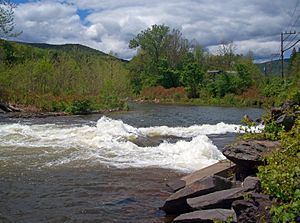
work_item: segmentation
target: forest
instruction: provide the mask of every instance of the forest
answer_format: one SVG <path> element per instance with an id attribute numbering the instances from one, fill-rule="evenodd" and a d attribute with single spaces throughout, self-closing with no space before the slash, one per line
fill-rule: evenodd
<path id="1" fill-rule="evenodd" d="M 129 63 L 129 67 L 131 87 L 134 93 L 140 97 L 147 100 L 159 99 L 159 101 L 169 102 L 184 101 L 194 104 L 237 106 L 266 106 L 280 103 L 280 99 L 287 97 L 286 92 L 297 94 L 297 87 L 299 83 L 296 78 L 299 76 L 299 54 L 294 50 L 289 64 L 285 61 L 286 66 L 284 80 L 274 73 L 267 76 L 262 73 L 261 66 L 253 63 L 253 54 L 250 50 L 247 55 L 242 55 L 236 54 L 236 47 L 234 43 L 230 41 L 221 43 L 216 54 L 210 53 L 194 40 L 192 41 L 185 39 L 180 31 L 175 29 L 171 30 L 168 26 L 162 25 L 155 25 L 139 33 L 135 38 L 131 40 L 129 46 L 132 48 L 137 48 L 138 53 Z"/>
<path id="2" fill-rule="evenodd" d="M 34 110 L 41 111 L 64 111 L 74 113 L 93 110 L 119 108 L 128 109 L 127 103 L 128 99 L 152 102 L 229 106 L 255 106 L 259 107 L 280 104 L 283 99 L 299 97 L 299 78 L 300 54 L 294 50 L 292 54 L 283 79 L 277 75 L 264 75 L 257 65 L 253 63 L 253 54 L 250 50 L 247 55 L 236 54 L 236 45 L 232 42 L 225 42 L 221 43 L 216 54 L 210 53 L 194 40 L 188 41 L 179 30 L 171 28 L 165 25 L 153 25 L 140 33 L 129 42 L 129 47 L 138 51 L 131 61 L 125 61 L 117 58 L 112 54 L 108 54 L 77 44 L 56 45 L 42 44 L 29 44 L 0 40 L 0 101 L 20 106 L 30 107 Z"/>
<path id="3" fill-rule="evenodd" d="M 79 45 L 71 45 L 57 46 L 42 44 L 32 45 L 10 42 L 1 40 L 0 45 L 0 100 L 18 105 L 30 106 L 37 110 L 48 111 L 65 111 L 75 113 L 79 110 L 92 110 L 122 107 L 124 103 L 123 99 L 129 95 L 129 86 L 128 73 L 125 62 L 110 55 Z"/>

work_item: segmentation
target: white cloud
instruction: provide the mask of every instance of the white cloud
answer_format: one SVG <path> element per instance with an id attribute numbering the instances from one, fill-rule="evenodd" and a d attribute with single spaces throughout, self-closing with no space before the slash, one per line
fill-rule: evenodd
<path id="1" fill-rule="evenodd" d="M 123 58 L 131 58 L 136 51 L 128 49 L 128 43 L 136 34 L 154 24 L 165 24 L 171 27 L 180 29 L 188 39 L 195 39 L 201 44 L 210 48 L 217 45 L 223 40 L 232 40 L 237 44 L 239 53 L 247 53 L 250 49 L 259 57 L 277 52 L 279 44 L 279 35 L 288 25 L 291 20 L 290 15 L 296 4 L 296 0 L 251 0 L 232 0 L 228 1 L 218 0 L 213 1 L 207 0 L 169 0 L 163 1 L 157 0 L 66 0 L 44 0 L 20 4 L 16 10 L 16 22 L 19 29 L 23 30 L 23 34 L 18 38 L 21 40 L 35 42 L 60 43 L 81 43 L 106 52 L 113 51 Z M 90 14 L 86 16 L 84 22 L 79 19 L 78 10 L 89 10 Z M 300 13 L 297 9 L 295 17 Z"/>

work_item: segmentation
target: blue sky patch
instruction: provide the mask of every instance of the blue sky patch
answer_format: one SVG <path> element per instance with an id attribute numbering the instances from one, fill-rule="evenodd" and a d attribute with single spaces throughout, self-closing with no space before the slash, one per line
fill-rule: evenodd
<path id="1" fill-rule="evenodd" d="M 86 23 L 85 19 L 86 19 L 87 16 L 91 14 L 91 10 L 89 9 L 85 9 L 83 10 L 79 9 L 78 8 L 77 13 L 80 17 L 80 19 L 82 23 Z"/>

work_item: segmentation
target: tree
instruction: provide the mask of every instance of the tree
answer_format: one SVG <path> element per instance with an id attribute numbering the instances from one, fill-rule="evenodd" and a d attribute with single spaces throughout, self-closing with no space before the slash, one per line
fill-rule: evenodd
<path id="1" fill-rule="evenodd" d="M 189 51 L 190 46 L 189 45 L 189 41 L 183 37 L 182 33 L 177 29 L 173 29 L 171 33 L 169 34 L 167 40 L 166 38 L 167 43 L 167 47 L 165 50 L 165 52 L 169 65 L 174 69 L 179 65 Z"/>
<path id="2" fill-rule="evenodd" d="M 180 80 L 183 85 L 189 93 L 189 97 L 193 98 L 197 98 L 199 96 L 198 93 L 199 86 L 203 79 L 204 73 L 199 64 L 194 57 L 195 56 L 190 53 L 185 60 L 184 63 L 183 69 L 180 75 Z"/>
<path id="3" fill-rule="evenodd" d="M 222 68 L 226 69 L 230 69 L 232 67 L 234 60 L 235 53 L 236 49 L 236 45 L 232 42 L 234 41 L 222 41 L 220 45 L 219 46 L 218 51 L 219 55 L 223 57 L 224 67 Z"/>
<path id="4" fill-rule="evenodd" d="M 160 85 L 166 88 L 178 87 L 179 81 L 179 71 L 182 67 L 182 62 L 189 50 L 189 44 L 188 40 L 184 38 L 179 30 L 175 29 L 171 30 L 168 26 L 162 25 L 154 25 L 140 33 L 129 42 L 129 48 L 138 48 L 138 54 L 131 60 L 129 68 L 131 72 L 131 82 L 134 86 L 135 92 L 145 87 L 156 86 Z"/>
<path id="5" fill-rule="evenodd" d="M 12 3 L 8 0 L 0 0 L 0 38 L 7 37 L 11 37 L 19 35 L 21 33 L 14 33 L 13 31 L 15 27 L 14 18 L 14 10 L 16 7 L 16 5 Z"/>
<path id="6" fill-rule="evenodd" d="M 168 33 L 170 32 L 170 28 L 168 26 L 162 25 L 153 25 L 152 27 L 145 30 L 138 34 L 135 38 L 130 41 L 129 46 L 131 48 L 137 48 L 139 47 L 153 58 L 150 58 L 156 63 L 161 55 L 166 46 L 167 41 L 166 40 L 168 37 Z"/>
<path id="7" fill-rule="evenodd" d="M 141 57 L 137 60 L 132 61 L 141 61 L 143 64 L 143 69 L 139 75 L 143 74 L 144 78 L 143 83 L 140 83 L 141 85 L 152 86 L 160 85 L 159 80 L 161 79 L 161 75 L 159 69 L 157 65 L 162 58 L 168 43 L 169 34 L 170 30 L 168 26 L 162 25 L 154 25 L 150 28 L 148 28 L 140 33 L 133 39 L 130 41 L 129 46 L 131 48 L 138 48 L 139 50 L 137 57 Z M 135 69 L 134 62 L 131 67 L 132 71 L 137 69 Z"/>

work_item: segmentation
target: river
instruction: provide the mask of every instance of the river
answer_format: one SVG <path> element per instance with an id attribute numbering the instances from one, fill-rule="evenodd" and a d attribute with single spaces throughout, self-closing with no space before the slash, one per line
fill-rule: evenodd
<path id="1" fill-rule="evenodd" d="M 224 158 L 221 152 L 223 146 L 233 140 L 240 127 L 240 121 L 246 113 L 253 119 L 259 118 L 263 111 L 255 108 L 236 108 L 192 106 L 157 105 L 145 104 L 131 104 L 131 111 L 127 112 L 110 113 L 105 116 L 97 115 L 40 118 L 30 119 L 16 119 L 1 115 L 0 122 L 0 222 L 19 222 L 23 223 L 48 222 L 132 222 L 155 222 L 160 223 L 169 221 L 163 212 L 158 209 L 169 194 L 168 188 L 164 186 L 167 181 L 214 163 Z"/>

